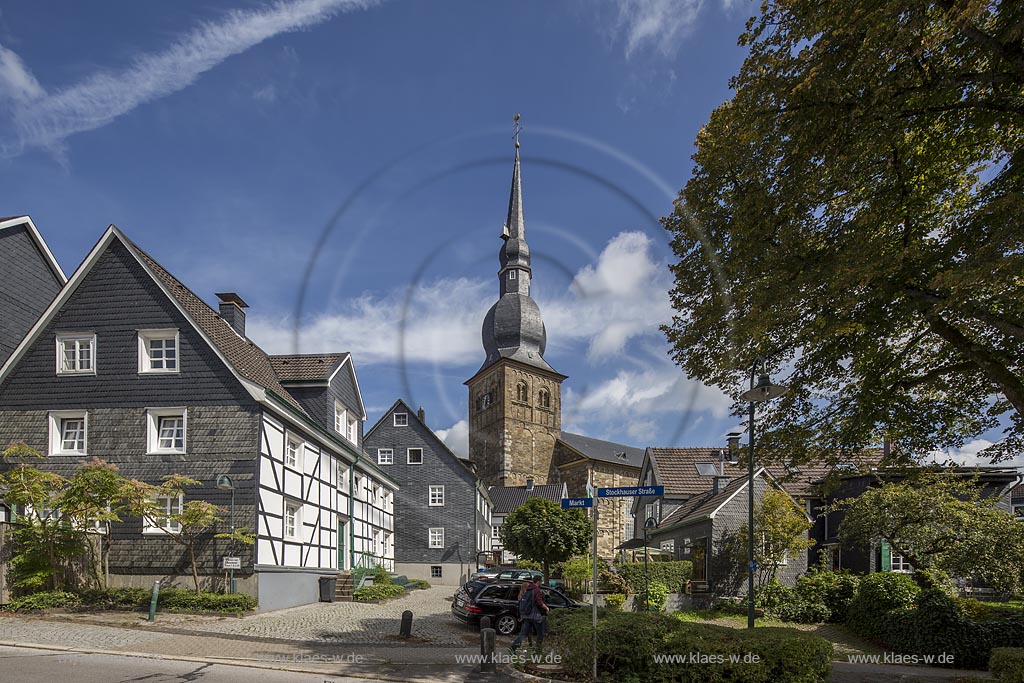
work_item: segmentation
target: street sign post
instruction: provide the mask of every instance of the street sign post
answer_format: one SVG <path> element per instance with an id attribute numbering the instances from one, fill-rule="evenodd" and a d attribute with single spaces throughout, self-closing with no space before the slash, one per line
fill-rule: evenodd
<path id="1" fill-rule="evenodd" d="M 561 506 L 563 509 L 584 508 L 589 508 L 593 507 L 593 498 L 561 498 Z"/>

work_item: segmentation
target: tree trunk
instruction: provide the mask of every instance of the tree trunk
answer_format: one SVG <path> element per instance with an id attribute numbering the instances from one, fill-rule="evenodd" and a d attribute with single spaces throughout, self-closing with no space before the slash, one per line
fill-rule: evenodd
<path id="1" fill-rule="evenodd" d="M 200 593 L 200 586 L 197 566 L 194 549 L 194 543 L 189 543 L 188 547 L 192 571 L 196 592 Z"/>

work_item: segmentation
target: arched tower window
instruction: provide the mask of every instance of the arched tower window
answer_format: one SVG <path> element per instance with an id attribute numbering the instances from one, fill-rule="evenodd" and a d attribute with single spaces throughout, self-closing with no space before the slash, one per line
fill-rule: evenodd
<path id="1" fill-rule="evenodd" d="M 528 390 L 527 386 L 525 382 L 518 382 L 516 386 L 516 400 L 524 403 L 528 402 Z"/>
<path id="2" fill-rule="evenodd" d="M 551 407 L 550 393 L 547 389 L 541 388 L 538 394 L 538 403 L 539 407 L 547 409 Z"/>

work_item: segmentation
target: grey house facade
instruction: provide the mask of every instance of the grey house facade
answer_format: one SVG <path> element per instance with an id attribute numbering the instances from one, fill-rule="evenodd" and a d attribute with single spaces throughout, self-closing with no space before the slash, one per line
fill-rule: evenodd
<path id="1" fill-rule="evenodd" d="M 441 585 L 462 585 L 476 569 L 478 553 L 489 550 L 491 542 L 491 500 L 486 488 L 467 463 L 454 454 L 426 424 L 423 410 L 413 411 L 403 400 L 397 400 L 365 435 L 364 447 L 370 458 L 401 487 L 395 503 L 396 552 L 395 572 Z"/>
<path id="2" fill-rule="evenodd" d="M 0 367 L 6 361 L 22 339 L 68 280 L 29 216 L 0 218 Z"/>
<path id="3" fill-rule="evenodd" d="M 179 499 L 158 501 L 168 513 L 178 512 L 187 500 L 200 498 L 228 509 L 232 492 L 215 488 L 218 475 L 228 475 L 234 487 L 234 521 L 257 535 L 256 545 L 234 550 L 241 559 L 239 589 L 257 596 L 264 610 L 316 601 L 318 577 L 334 575 L 354 562 L 389 561 L 386 546 L 371 541 L 393 531 L 390 507 L 398 486 L 363 457 L 357 438 L 325 428 L 326 418 L 288 392 L 270 357 L 245 336 L 244 302 L 234 294 L 221 295 L 220 311 L 214 310 L 112 226 L 0 369 L 0 445 L 21 441 L 47 456 L 42 466 L 69 477 L 81 461 L 97 457 L 117 465 L 123 476 L 155 484 L 175 472 L 200 481 Z M 111 570 L 114 585 L 151 585 L 152 579 L 173 580 L 190 574 L 183 550 L 151 520 L 126 518 L 112 527 Z M 202 542 L 199 555 L 200 575 L 207 588 L 221 588 L 221 558 L 229 553 L 228 544 L 211 533 Z M 345 391 L 341 381 L 337 387 L 319 387 L 319 391 Z M 227 531 L 228 515 L 216 531 Z M 361 404 L 347 407 L 362 416 Z"/>

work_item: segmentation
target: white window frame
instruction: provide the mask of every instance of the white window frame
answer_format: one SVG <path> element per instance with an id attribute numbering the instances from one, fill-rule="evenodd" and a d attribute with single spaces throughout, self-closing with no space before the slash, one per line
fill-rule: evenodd
<path id="1" fill-rule="evenodd" d="M 95 375 L 97 362 L 96 356 L 97 340 L 95 333 L 57 333 L 56 338 L 56 375 Z M 86 369 L 75 368 L 71 369 L 65 369 L 64 343 L 73 341 L 78 342 L 88 341 L 90 352 L 90 367 Z M 78 353 L 80 346 L 76 344 L 76 366 Z"/>
<path id="2" fill-rule="evenodd" d="M 358 445 L 358 419 L 353 417 L 348 419 L 347 424 L 347 431 L 344 436 L 354 445 Z"/>
<path id="3" fill-rule="evenodd" d="M 393 413 L 393 426 L 398 427 L 404 427 L 408 426 L 408 413 Z"/>
<path id="4" fill-rule="evenodd" d="M 394 464 L 394 453 L 392 448 L 377 448 L 377 463 L 380 465 L 390 465 Z"/>
<path id="5" fill-rule="evenodd" d="M 285 447 L 283 457 L 284 466 L 302 472 L 303 465 L 305 446 L 304 440 L 290 433 L 285 437 Z M 294 462 L 289 462 L 290 456 L 289 446 L 296 445 L 294 456 Z"/>
<path id="6" fill-rule="evenodd" d="M 63 410 L 59 411 L 50 411 L 48 415 L 49 429 L 49 455 L 59 456 L 66 455 L 75 456 L 86 455 L 88 451 L 88 433 L 89 427 L 88 412 L 84 410 Z M 63 421 L 69 419 L 83 419 L 83 446 L 81 450 L 64 450 L 63 445 Z"/>
<path id="7" fill-rule="evenodd" d="M 668 540 L 664 540 L 660 542 L 660 550 L 666 551 L 675 552 L 675 539 L 670 539 Z"/>
<path id="8" fill-rule="evenodd" d="M 419 447 L 411 447 L 407 449 L 407 464 L 412 465 L 423 465 L 424 461 L 423 454 L 423 448 Z M 413 462 L 411 453 L 414 451 L 419 451 L 419 462 Z"/>
<path id="9" fill-rule="evenodd" d="M 428 507 L 443 507 L 445 504 L 445 485 L 429 485 L 428 492 Z"/>
<path id="10" fill-rule="evenodd" d="M 516 276 L 517 271 L 515 269 L 509 270 L 508 280 L 516 280 L 517 278 L 517 274 Z"/>
<path id="11" fill-rule="evenodd" d="M 138 348 L 138 373 L 143 374 L 150 374 L 159 375 L 180 373 L 180 354 L 179 331 L 175 329 L 148 329 L 146 330 L 137 330 Z M 153 368 L 151 350 L 149 345 L 151 341 L 164 340 L 174 339 L 175 366 L 173 369 L 161 368 Z"/>
<path id="12" fill-rule="evenodd" d="M 344 405 L 335 400 L 334 429 L 338 434 L 345 435 L 345 428 L 347 424 L 347 410 Z"/>
<path id="13" fill-rule="evenodd" d="M 186 407 L 167 407 L 165 408 L 150 408 L 146 409 L 147 421 L 147 454 L 182 454 L 187 453 L 188 441 L 188 412 Z M 180 417 L 182 421 L 182 448 L 161 448 L 159 444 L 159 427 L 160 419 L 167 417 Z"/>
<path id="14" fill-rule="evenodd" d="M 338 479 L 338 490 L 344 493 L 348 493 L 349 489 L 349 467 L 347 463 L 339 458 L 336 461 L 336 472 Z"/>
<path id="15" fill-rule="evenodd" d="M 1012 513 L 1017 520 L 1024 520 L 1024 503 L 1018 503 L 1012 505 Z"/>
<path id="16" fill-rule="evenodd" d="M 155 499 L 157 503 L 162 500 L 168 501 L 164 508 L 164 514 L 168 517 L 168 531 L 156 525 L 152 518 L 146 516 L 143 521 L 143 534 L 163 534 L 180 532 L 180 525 L 169 520 L 170 514 L 181 514 L 184 506 L 184 497 L 182 493 L 177 496 L 177 510 L 173 512 L 173 507 L 169 502 L 175 498 L 174 496 L 159 496 Z"/>
<path id="17" fill-rule="evenodd" d="M 903 555 L 890 550 L 890 568 L 893 573 L 899 573 L 908 574 L 913 573 L 913 568 Z M 897 564 L 900 567 L 897 569 Z"/>
<path id="18" fill-rule="evenodd" d="M 435 549 L 444 549 L 444 543 L 445 529 L 441 527 L 439 528 L 428 528 L 428 548 Z"/>
<path id="19" fill-rule="evenodd" d="M 301 502 L 286 498 L 283 500 L 282 517 L 282 537 L 288 540 L 301 540 L 302 520 L 302 510 L 303 506 Z M 288 520 L 290 512 L 294 512 L 291 532 L 288 531 Z"/>

